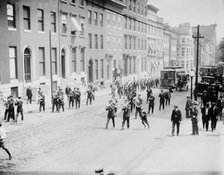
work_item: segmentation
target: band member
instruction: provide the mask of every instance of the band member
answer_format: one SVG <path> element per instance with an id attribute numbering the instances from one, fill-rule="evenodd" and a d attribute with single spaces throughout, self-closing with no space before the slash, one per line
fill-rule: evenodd
<path id="1" fill-rule="evenodd" d="M 115 103 L 114 105 L 113 100 L 110 100 L 109 102 L 109 106 L 106 107 L 107 112 L 108 110 L 107 118 L 106 129 L 108 129 L 108 125 L 111 118 L 113 126 L 114 128 L 115 126 L 115 120 L 114 120 L 116 115 L 115 110 Z"/>
<path id="2" fill-rule="evenodd" d="M 79 108 L 80 108 L 81 94 L 81 92 L 79 88 L 77 88 L 76 92 L 75 101 L 76 109 Z"/>
<path id="3" fill-rule="evenodd" d="M 209 119 L 210 121 L 209 114 L 209 103 L 206 103 L 206 105 L 202 107 L 201 111 L 202 115 L 202 120 L 203 128 L 206 128 L 206 131 L 208 131 L 209 125 Z"/>
<path id="4" fill-rule="evenodd" d="M 73 92 L 71 89 L 69 89 L 68 94 L 66 94 L 69 100 L 69 109 L 71 106 L 74 107 L 74 102 L 76 94 L 76 92 L 75 94 L 76 89 L 75 87 Z"/>
<path id="5" fill-rule="evenodd" d="M 140 117 L 142 121 L 142 123 L 144 126 L 145 129 L 146 125 L 147 125 L 149 129 L 149 124 L 147 118 L 147 114 L 145 110 L 143 109 L 141 109 L 141 113 Z"/>
<path id="6" fill-rule="evenodd" d="M 138 96 L 135 100 L 136 111 L 135 114 L 135 119 L 137 119 L 137 114 L 139 113 L 140 118 L 141 116 L 141 111 L 143 100 L 142 102 L 141 96 L 139 93 Z"/>
<path id="7" fill-rule="evenodd" d="M 165 97 L 162 89 L 161 92 L 159 95 L 160 101 L 158 102 L 160 102 L 159 106 L 159 110 L 161 110 L 161 106 L 162 106 L 164 111 L 165 106 Z"/>
<path id="8" fill-rule="evenodd" d="M 7 121 L 8 123 L 10 119 L 16 120 L 15 119 L 15 115 L 14 106 L 14 102 L 12 94 L 9 98 L 9 112 Z"/>
<path id="9" fill-rule="evenodd" d="M 149 115 L 151 110 L 153 115 L 154 110 L 155 98 L 152 93 L 151 93 L 148 99 L 149 103 L 148 108 L 148 113 Z"/>
<path id="10" fill-rule="evenodd" d="M 21 116 L 21 117 L 22 122 L 24 118 L 23 113 L 23 102 L 21 98 L 22 97 L 18 97 L 18 99 L 15 104 L 16 106 L 17 104 L 17 109 L 16 120 L 15 121 L 17 122 L 19 114 L 20 112 Z"/>
<path id="11" fill-rule="evenodd" d="M 51 101 L 53 101 L 52 108 L 52 112 L 54 112 L 54 108 L 56 107 L 56 111 L 58 112 L 58 93 L 55 91 L 54 91 L 52 96 L 53 100 Z"/>
<path id="12" fill-rule="evenodd" d="M 127 123 L 127 128 L 131 127 L 130 126 L 130 120 L 131 106 L 128 100 L 125 100 L 123 108 L 122 107 L 123 114 L 122 129 L 123 131 L 125 123 L 126 121 Z"/>
<path id="13" fill-rule="evenodd" d="M 10 97 L 6 97 L 8 98 L 3 100 L 5 108 L 4 116 L 4 120 L 8 120 L 9 114 L 9 101 Z"/>
<path id="14" fill-rule="evenodd" d="M 150 95 L 152 94 L 152 89 L 150 87 L 146 90 L 147 94 L 147 102 L 145 103 L 148 103 Z"/>
<path id="15" fill-rule="evenodd" d="M 179 107 L 175 105 L 173 110 L 172 113 L 171 117 L 172 127 L 172 136 L 174 136 L 175 129 L 175 125 L 177 129 L 177 136 L 179 135 L 179 131 L 180 123 L 182 119 L 181 111 L 177 108 Z"/>
<path id="16" fill-rule="evenodd" d="M 190 115 L 192 123 L 192 135 L 199 135 L 198 122 L 198 109 L 197 111 L 198 102 L 194 102 L 193 101 L 192 106 L 190 110 Z"/>
<path id="17" fill-rule="evenodd" d="M 42 92 L 42 94 L 40 94 L 39 99 L 39 104 L 40 102 L 39 107 L 39 112 L 41 112 L 41 109 L 42 107 L 44 112 L 45 110 L 45 96 Z"/>
<path id="18" fill-rule="evenodd" d="M 5 151 L 8 155 L 9 156 L 9 160 L 13 159 L 12 158 L 12 157 L 8 149 L 5 147 L 4 140 L 7 136 L 7 130 L 6 129 L 2 127 L 2 123 L 0 123 L 0 149 L 1 147 L 4 151 L 5 149 Z"/>
<path id="19" fill-rule="evenodd" d="M 58 112 L 60 112 L 61 107 L 64 112 L 64 94 L 62 90 L 63 89 L 59 89 L 58 96 L 58 101 L 59 107 L 58 108 Z"/>
<path id="20" fill-rule="evenodd" d="M 91 105 L 93 97 L 93 92 L 91 88 L 90 87 L 87 91 L 87 96 L 86 105 L 88 105 L 88 101 L 90 101 L 90 105 Z"/>

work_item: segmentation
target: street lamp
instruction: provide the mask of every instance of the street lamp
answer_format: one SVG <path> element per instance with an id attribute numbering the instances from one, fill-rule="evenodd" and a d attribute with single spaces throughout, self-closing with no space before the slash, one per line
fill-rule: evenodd
<path id="1" fill-rule="evenodd" d="M 193 78 L 195 75 L 194 71 L 190 71 L 189 76 L 190 74 L 191 82 L 191 87 L 190 96 L 192 100 L 193 88 Z"/>

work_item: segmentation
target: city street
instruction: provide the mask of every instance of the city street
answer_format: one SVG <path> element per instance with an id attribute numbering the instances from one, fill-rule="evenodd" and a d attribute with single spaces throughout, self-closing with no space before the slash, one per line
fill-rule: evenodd
<path id="1" fill-rule="evenodd" d="M 67 103 L 65 112 L 55 113 L 51 113 L 49 109 L 41 113 L 35 112 L 25 114 L 25 121 L 17 124 L 9 123 L 3 124 L 9 132 L 6 144 L 13 156 L 12 160 L 8 160 L 7 155 L 2 150 L 0 153 L 0 169 L 4 171 L 21 172 L 79 172 L 79 174 L 94 174 L 94 169 L 103 168 L 105 173 L 112 171 L 118 174 L 139 174 L 156 172 L 177 173 L 201 172 L 205 174 L 211 174 L 211 172 L 221 172 L 223 167 L 223 159 L 224 155 L 223 146 L 223 122 L 218 122 L 217 130 L 213 132 L 204 130 L 199 120 L 199 136 L 191 136 L 191 121 L 186 119 L 184 109 L 186 98 L 189 92 L 175 92 L 172 94 L 171 105 L 160 111 L 158 109 L 158 97 L 159 89 L 153 89 L 156 99 L 155 110 L 154 114 L 147 117 L 150 124 L 150 129 L 144 127 L 141 123 L 140 118 L 134 119 L 134 113 L 132 113 L 130 124 L 130 129 L 121 130 L 122 114 L 120 111 L 123 100 L 119 100 L 119 114 L 116 119 L 116 127 L 112 128 L 111 122 L 107 131 L 105 128 L 107 112 L 104 110 L 110 98 L 108 93 L 98 96 L 91 106 L 86 106 L 83 100 L 80 109 L 68 109 Z M 171 126 L 170 117 L 174 104 L 178 105 L 182 112 L 182 116 L 183 120 L 181 124 L 179 136 L 171 137 Z M 142 92 L 144 107 L 146 109 L 146 91 Z"/>

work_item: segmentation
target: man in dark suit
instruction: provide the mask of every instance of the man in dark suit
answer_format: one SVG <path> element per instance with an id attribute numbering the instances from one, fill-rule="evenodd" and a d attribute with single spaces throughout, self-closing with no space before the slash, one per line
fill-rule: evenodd
<path id="1" fill-rule="evenodd" d="M 217 129 L 216 128 L 217 121 L 218 117 L 219 111 L 218 107 L 217 107 L 215 102 L 212 102 L 212 106 L 209 108 L 209 112 L 208 113 L 211 120 L 211 128 L 213 133 L 213 130 Z"/>
<path id="2" fill-rule="evenodd" d="M 165 97 L 162 89 L 161 92 L 159 95 L 160 100 L 158 101 L 160 102 L 159 106 L 159 110 L 161 110 L 161 106 L 162 106 L 164 111 L 165 106 Z"/>
<path id="3" fill-rule="evenodd" d="M 154 110 L 155 98 L 152 93 L 151 93 L 148 99 L 149 103 L 148 108 L 148 113 L 149 115 L 151 110 L 153 115 Z"/>
<path id="4" fill-rule="evenodd" d="M 175 125 L 177 129 L 177 136 L 179 135 L 179 131 L 180 123 L 182 119 L 181 111 L 177 108 L 179 107 L 175 105 L 173 110 L 172 113 L 171 117 L 172 127 L 172 136 L 174 136 L 175 129 Z"/>
<path id="5" fill-rule="evenodd" d="M 30 87 L 31 86 L 29 86 L 26 91 L 27 101 L 27 105 L 29 101 L 30 105 L 32 102 L 32 91 Z"/>
<path id="6" fill-rule="evenodd" d="M 206 128 L 206 131 L 208 131 L 209 123 L 209 103 L 206 103 L 205 107 L 204 105 L 203 108 L 201 110 L 202 116 L 202 120 L 203 128 Z"/>

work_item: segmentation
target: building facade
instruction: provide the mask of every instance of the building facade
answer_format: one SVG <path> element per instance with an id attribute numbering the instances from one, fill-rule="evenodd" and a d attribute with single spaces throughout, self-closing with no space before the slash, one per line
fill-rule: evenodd
<path id="1" fill-rule="evenodd" d="M 184 68 L 186 72 L 190 72 L 194 67 L 193 62 L 194 64 L 194 42 L 192 36 L 192 28 L 190 24 L 191 23 L 182 23 L 184 24 L 180 24 L 179 27 L 176 28 L 177 38 L 177 54 L 176 65 Z"/>

